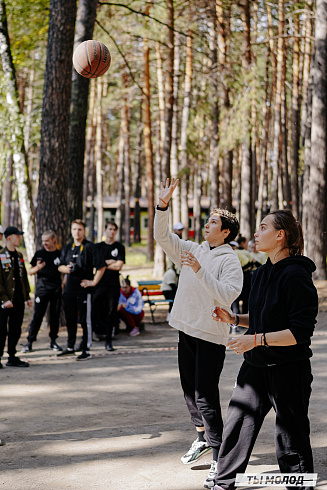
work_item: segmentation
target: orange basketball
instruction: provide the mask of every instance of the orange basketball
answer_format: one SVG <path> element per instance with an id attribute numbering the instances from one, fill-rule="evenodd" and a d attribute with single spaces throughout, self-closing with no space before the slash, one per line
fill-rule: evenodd
<path id="1" fill-rule="evenodd" d="M 81 43 L 76 49 L 73 56 L 73 64 L 77 72 L 85 78 L 96 78 L 102 76 L 109 69 L 111 61 L 111 56 L 108 48 L 102 43 L 95 40 L 88 40 Z"/>

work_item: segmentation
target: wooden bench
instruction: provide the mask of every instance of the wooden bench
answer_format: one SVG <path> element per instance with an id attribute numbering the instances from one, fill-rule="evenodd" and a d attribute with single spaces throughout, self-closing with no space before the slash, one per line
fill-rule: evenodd
<path id="1" fill-rule="evenodd" d="M 144 298 L 144 303 L 148 305 L 150 309 L 152 319 L 152 323 L 155 324 L 155 319 L 154 314 L 156 309 L 158 305 L 169 305 L 173 303 L 174 299 L 165 299 L 167 298 L 162 299 L 163 293 L 161 289 L 162 281 L 160 280 L 149 280 L 145 281 L 138 281 L 138 288 Z"/>

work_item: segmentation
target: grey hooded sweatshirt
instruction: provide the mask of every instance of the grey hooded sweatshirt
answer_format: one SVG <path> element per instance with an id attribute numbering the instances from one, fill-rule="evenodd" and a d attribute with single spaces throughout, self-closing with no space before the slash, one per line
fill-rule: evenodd
<path id="1" fill-rule="evenodd" d="M 173 327 L 193 337 L 217 344 L 226 345 L 229 335 L 229 326 L 221 322 L 216 322 L 212 317 L 212 311 L 215 306 L 219 306 L 230 311 L 231 304 L 239 295 L 242 289 L 243 279 L 242 269 L 237 255 L 231 247 L 227 244 L 211 249 L 207 240 L 200 244 L 180 239 L 177 235 L 170 232 L 168 222 L 168 211 L 157 210 L 154 225 L 154 235 L 155 239 L 169 257 L 181 271 L 177 292 L 171 313 L 169 324 Z M 192 252 L 202 267 L 196 274 L 190 267 L 181 265 L 180 254 L 184 251 Z"/>

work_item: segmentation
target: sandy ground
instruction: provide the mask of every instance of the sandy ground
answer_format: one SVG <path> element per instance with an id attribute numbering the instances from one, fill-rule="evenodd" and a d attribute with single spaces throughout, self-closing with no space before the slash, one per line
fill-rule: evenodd
<path id="1" fill-rule="evenodd" d="M 165 323 L 166 306 L 156 314 L 159 323 L 153 327 L 147 311 L 145 330 L 139 337 L 132 338 L 122 333 L 115 338 L 116 352 L 106 353 L 103 342 L 92 345 L 93 358 L 83 362 L 59 358 L 50 350 L 47 329 L 41 330 L 34 352 L 22 356 L 31 362 L 28 369 L 7 368 L 0 370 L 0 438 L 6 442 L 0 449 L 0 488 L 16 490 L 89 489 L 141 490 L 150 489 L 175 490 L 201 490 L 209 467 L 210 455 L 206 455 L 197 464 L 185 466 L 179 460 L 195 437 L 184 402 L 179 382 L 177 366 L 177 332 Z M 326 388 L 327 366 L 326 356 L 327 340 L 327 285 L 323 282 L 318 284 L 321 303 L 319 319 L 313 342 L 313 361 L 314 382 L 310 410 L 313 449 L 319 489 L 327 488 L 327 433 Z M 252 455 L 247 472 L 277 471 L 274 443 L 274 416 L 271 412 L 265 421 Z M 224 416 L 242 358 L 228 351 L 221 381 L 221 398 Z M 57 343 L 65 346 L 66 332 L 63 328 Z M 26 342 L 24 333 L 19 346 Z M 29 320 L 26 316 L 25 329 Z"/>

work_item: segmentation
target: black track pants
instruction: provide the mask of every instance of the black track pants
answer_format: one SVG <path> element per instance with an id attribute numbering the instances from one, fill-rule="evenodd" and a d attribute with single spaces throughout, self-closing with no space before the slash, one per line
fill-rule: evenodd
<path id="1" fill-rule="evenodd" d="M 308 416 L 308 410 L 312 379 L 310 360 L 305 360 L 262 368 L 254 367 L 244 362 L 241 367 L 229 406 L 223 434 L 223 439 L 218 458 L 218 475 L 214 482 L 225 489 L 234 489 L 235 478 L 237 473 L 244 473 L 257 437 L 265 417 L 273 406 L 276 413 L 275 437 L 276 451 L 279 466 L 281 473 L 313 473 L 313 462 L 310 441 L 310 430 Z"/>
<path id="2" fill-rule="evenodd" d="M 21 334 L 21 328 L 24 316 L 24 310 L 25 306 L 23 298 L 13 301 L 14 307 L 12 308 L 0 309 L 0 359 L 3 355 L 7 334 L 8 336 L 8 353 L 9 357 L 14 357 L 17 351 L 16 348 L 18 342 Z"/>
<path id="3" fill-rule="evenodd" d="M 28 342 L 32 342 L 36 341 L 38 332 L 39 332 L 48 304 L 50 304 L 50 331 L 49 335 L 52 341 L 55 341 L 58 335 L 59 327 L 59 323 L 61 303 L 61 289 L 53 291 L 40 295 L 36 295 L 34 303 L 34 311 L 33 318 L 29 326 Z"/>
<path id="4" fill-rule="evenodd" d="M 91 294 L 83 293 L 84 292 L 78 294 L 64 293 L 63 300 L 68 336 L 67 347 L 73 349 L 75 348 L 77 329 L 77 322 L 81 324 L 83 330 L 82 347 L 83 350 L 87 350 L 91 346 L 92 340 L 91 310 Z"/>
<path id="5" fill-rule="evenodd" d="M 218 384 L 225 357 L 225 346 L 213 343 L 192 337 L 182 332 L 179 332 L 178 356 L 180 377 L 186 403 L 191 416 L 191 420 L 194 425 L 198 427 L 204 426 L 207 441 L 210 446 L 216 448 L 220 448 L 223 427 Z"/>
<path id="6" fill-rule="evenodd" d="M 101 335 L 106 334 L 106 343 L 111 344 L 112 338 L 113 327 L 117 326 L 119 321 L 118 316 L 117 309 L 120 292 L 119 287 L 113 286 L 107 286 L 103 287 L 100 287 L 95 290 L 92 297 L 92 319 L 93 329 L 95 333 Z"/>

